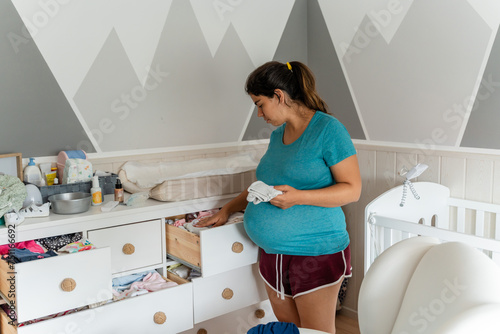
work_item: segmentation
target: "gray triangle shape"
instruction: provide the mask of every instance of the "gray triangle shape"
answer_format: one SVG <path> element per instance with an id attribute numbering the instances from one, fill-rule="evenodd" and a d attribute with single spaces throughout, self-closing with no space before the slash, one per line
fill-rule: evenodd
<path id="1" fill-rule="evenodd" d="M 324 18 L 317 0 L 312 0 L 308 2 L 308 35 L 315 38 L 308 38 L 308 65 L 316 76 L 318 92 L 327 104 L 331 113 L 344 124 L 353 139 L 366 139 L 353 99 L 331 38 Z"/>
<path id="2" fill-rule="evenodd" d="M 276 51 L 273 60 L 284 62 L 295 60 L 307 63 L 307 0 L 296 0 L 292 9 Z M 271 133 L 276 127 L 266 123 L 261 119 L 258 118 L 255 107 L 242 140 L 248 140 L 269 139 Z"/>
<path id="3" fill-rule="evenodd" d="M 112 29 L 75 95 L 74 100 L 82 114 L 94 138 L 104 152 L 131 149 L 141 149 L 141 142 L 144 138 L 135 135 L 144 125 L 145 118 L 140 115 L 140 107 L 142 103 L 142 86 L 136 74 L 116 31 Z M 139 95 L 140 99 L 134 98 Z"/>
<path id="4" fill-rule="evenodd" d="M 38 156 L 55 156 L 60 150 L 83 149 L 88 152 L 96 152 L 94 148 L 46 62 L 27 30 L 17 11 L 11 1 L 0 1 L 0 71 L 1 75 L 0 88 L 1 121 L 0 126 L 0 152 L 21 152 L 23 157 Z"/>
<path id="5" fill-rule="evenodd" d="M 499 129 L 500 121 L 500 115 L 499 111 L 500 101 L 500 28 L 499 26 L 483 76 L 464 134 L 460 146 L 465 147 L 470 147 L 494 149 L 500 149 L 500 133 Z"/>

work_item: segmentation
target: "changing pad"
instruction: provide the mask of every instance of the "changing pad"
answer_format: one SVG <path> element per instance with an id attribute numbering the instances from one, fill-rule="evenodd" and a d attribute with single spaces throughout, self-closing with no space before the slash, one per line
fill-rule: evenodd
<path id="1" fill-rule="evenodd" d="M 194 159 L 178 162 L 164 162 L 148 163 L 133 161 L 125 163 L 117 173 L 126 191 L 131 193 L 142 192 L 148 192 L 151 198 L 162 201 L 178 201 L 241 192 L 251 183 L 255 180 L 255 170 L 259 162 L 246 152 L 217 158 Z"/>

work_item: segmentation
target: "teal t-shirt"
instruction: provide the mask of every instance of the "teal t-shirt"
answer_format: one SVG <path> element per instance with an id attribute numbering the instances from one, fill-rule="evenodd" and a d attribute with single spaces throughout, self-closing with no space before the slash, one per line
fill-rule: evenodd
<path id="1" fill-rule="evenodd" d="M 271 186 L 282 185 L 288 185 L 300 190 L 320 189 L 333 185 L 335 181 L 329 167 L 357 153 L 350 137 L 344 126 L 335 117 L 319 111 L 314 115 L 303 134 L 291 144 L 285 145 L 282 140 L 285 124 L 273 131 L 267 151 L 260 161 L 256 171 L 257 179 Z M 256 204 L 250 202 L 247 206 L 244 216 L 244 225 L 247 233 L 253 242 L 270 254 L 279 254 L 312 256 L 336 253 L 346 248 L 349 243 L 349 236 L 346 230 L 346 224 L 343 212 L 340 207 L 330 208 L 306 205 L 296 205 L 287 209 L 281 209 L 267 202 Z"/>

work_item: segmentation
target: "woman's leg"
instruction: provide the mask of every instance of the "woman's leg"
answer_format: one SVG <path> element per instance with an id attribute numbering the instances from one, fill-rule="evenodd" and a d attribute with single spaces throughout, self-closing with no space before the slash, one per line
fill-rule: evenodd
<path id="1" fill-rule="evenodd" d="M 295 297 L 294 301 L 299 315 L 301 327 L 322 331 L 333 334 L 335 334 L 335 317 L 337 300 L 342 281 L 329 287 L 325 287 L 309 293 Z"/>
<path id="2" fill-rule="evenodd" d="M 277 294 L 276 291 L 271 288 L 265 283 L 267 293 L 274 313 L 277 318 L 279 322 L 285 322 L 294 323 L 299 328 L 301 324 L 298 311 L 293 298 L 284 296 L 286 297 L 283 301 Z"/>

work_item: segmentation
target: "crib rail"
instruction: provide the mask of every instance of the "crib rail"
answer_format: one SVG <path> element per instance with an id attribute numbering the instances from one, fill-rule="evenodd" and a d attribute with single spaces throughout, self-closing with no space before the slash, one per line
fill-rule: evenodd
<path id="1" fill-rule="evenodd" d="M 377 256 L 395 243 L 414 236 L 429 236 L 434 237 L 442 241 L 452 241 L 465 243 L 484 252 L 500 265 L 500 240 L 497 240 L 476 235 L 472 235 L 461 232 L 453 231 L 427 225 L 410 222 L 383 216 L 372 215 L 368 221 L 368 228 L 371 235 L 369 249 L 370 247 L 369 258 L 365 260 L 365 272 Z"/>
<path id="2" fill-rule="evenodd" d="M 365 214 L 366 227 L 365 236 L 365 273 L 376 257 L 386 249 L 399 241 L 415 236 L 427 236 L 434 237 L 442 241 L 452 241 L 463 242 L 482 251 L 500 266 L 500 205 L 454 198 L 449 197 L 449 189 L 441 185 L 433 183 L 415 183 L 423 200 L 415 200 L 409 203 L 408 207 L 402 207 L 394 204 L 401 191 L 401 187 L 396 187 L 379 196 L 366 207 Z"/>

